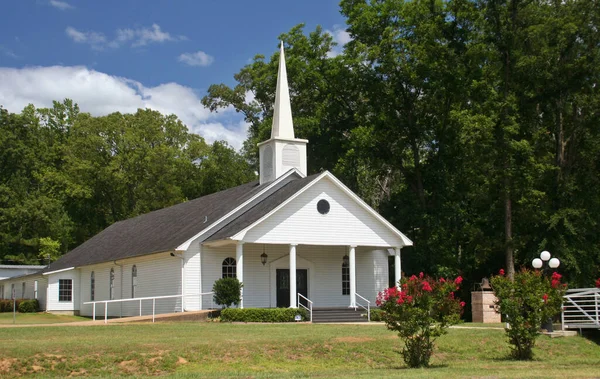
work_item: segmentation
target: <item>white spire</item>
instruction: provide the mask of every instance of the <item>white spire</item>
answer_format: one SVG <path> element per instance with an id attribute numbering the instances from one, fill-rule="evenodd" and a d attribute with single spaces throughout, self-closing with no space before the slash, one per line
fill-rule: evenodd
<path id="1" fill-rule="evenodd" d="M 280 59 L 278 72 L 276 92 L 273 119 L 271 138 L 276 138 L 295 139 L 294 132 L 288 84 L 287 77 L 285 60 L 283 42 L 281 42 L 280 53 Z"/>

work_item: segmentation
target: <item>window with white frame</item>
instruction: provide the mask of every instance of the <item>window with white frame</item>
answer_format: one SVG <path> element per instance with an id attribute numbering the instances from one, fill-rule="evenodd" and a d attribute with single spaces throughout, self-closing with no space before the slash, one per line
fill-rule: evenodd
<path id="1" fill-rule="evenodd" d="M 90 275 L 90 301 L 95 301 L 95 273 L 93 270 Z"/>
<path id="2" fill-rule="evenodd" d="M 4 285 L 2 285 L 4 284 L 0 285 L 0 299 L 4 299 Z"/>
<path id="3" fill-rule="evenodd" d="M 342 267 L 342 294 L 345 295 L 350 295 L 350 278 L 349 265 L 347 256 L 345 256 L 343 260 Z"/>
<path id="4" fill-rule="evenodd" d="M 38 280 L 35 280 L 34 283 L 34 299 L 38 299 Z"/>
<path id="5" fill-rule="evenodd" d="M 23 298 L 24 299 L 26 295 L 26 282 L 22 282 L 22 294 L 21 298 Z"/>
<path id="6" fill-rule="evenodd" d="M 72 279 L 59 279 L 59 294 L 58 298 L 59 302 L 71 302 L 72 300 Z"/>
<path id="7" fill-rule="evenodd" d="M 114 298 L 114 278 L 115 280 L 114 268 L 111 268 L 110 272 L 109 285 L 109 300 L 113 300 Z"/>
<path id="8" fill-rule="evenodd" d="M 225 259 L 224 259 L 222 263 L 222 278 L 236 278 L 236 260 L 233 258 L 229 257 Z"/>
<path id="9" fill-rule="evenodd" d="M 132 267 L 132 279 L 131 288 L 132 298 L 135 298 L 136 296 L 137 278 L 137 267 L 138 266 L 134 265 Z"/>

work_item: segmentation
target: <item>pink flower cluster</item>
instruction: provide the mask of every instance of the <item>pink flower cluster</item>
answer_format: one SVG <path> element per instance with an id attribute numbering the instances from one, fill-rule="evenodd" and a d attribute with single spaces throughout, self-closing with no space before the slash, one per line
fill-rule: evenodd
<path id="1" fill-rule="evenodd" d="M 558 287 L 560 283 L 560 279 L 562 278 L 562 275 L 561 275 L 556 272 L 555 271 L 552 275 L 551 280 L 551 284 L 552 288 L 556 288 Z"/>
<path id="2" fill-rule="evenodd" d="M 597 288 L 600 288 L 600 278 L 597 279 L 595 284 Z"/>
<path id="3" fill-rule="evenodd" d="M 424 296 L 427 293 L 432 293 L 437 291 L 443 287 L 446 283 L 453 283 L 457 291 L 464 279 L 459 275 L 453 282 L 443 278 L 440 278 L 436 281 L 431 278 L 425 276 L 422 271 L 418 276 L 414 275 L 409 277 L 408 282 L 404 282 L 401 286 L 401 288 L 393 287 L 387 289 L 379 293 L 375 305 L 380 306 L 389 301 L 393 301 L 399 305 L 407 303 L 412 304 L 416 297 Z M 450 292 L 448 295 L 449 299 L 454 299 L 454 292 Z M 464 302 L 461 302 L 461 306 L 464 307 Z"/>
<path id="4" fill-rule="evenodd" d="M 377 306 L 381 306 L 385 302 L 396 299 L 395 300 L 397 304 L 402 304 L 406 302 L 411 304 L 413 300 L 413 296 L 408 295 L 407 291 L 400 291 L 395 287 L 391 287 L 379 293 L 376 302 Z"/>

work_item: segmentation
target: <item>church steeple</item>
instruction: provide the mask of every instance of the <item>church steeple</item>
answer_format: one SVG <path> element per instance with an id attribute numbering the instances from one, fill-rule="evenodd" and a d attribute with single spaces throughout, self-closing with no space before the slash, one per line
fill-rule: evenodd
<path id="1" fill-rule="evenodd" d="M 282 40 L 280 47 L 280 56 L 277 81 L 273 118 L 271 138 L 285 138 L 294 139 L 294 133 L 291 106 L 289 94 L 289 90 L 287 78 L 286 66 L 283 43 Z"/>
<path id="2" fill-rule="evenodd" d="M 280 49 L 280 57 L 275 98 L 271 136 L 269 140 L 259 143 L 260 171 L 260 184 L 266 183 L 276 179 L 292 168 L 296 168 L 302 175 L 306 175 L 307 171 L 306 166 L 306 145 L 309 140 L 299 139 L 295 138 L 286 68 L 283 42 L 281 42 Z"/>

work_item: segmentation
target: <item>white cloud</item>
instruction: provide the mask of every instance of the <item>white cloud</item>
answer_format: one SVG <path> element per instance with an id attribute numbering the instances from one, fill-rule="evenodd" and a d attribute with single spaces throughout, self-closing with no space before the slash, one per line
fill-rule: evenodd
<path id="1" fill-rule="evenodd" d="M 72 27 L 67 27 L 65 31 L 68 37 L 70 37 L 74 42 L 79 43 L 89 44 L 93 48 L 98 50 L 102 50 L 106 42 L 106 37 L 102 33 L 92 32 L 83 32 L 76 29 Z"/>
<path id="2" fill-rule="evenodd" d="M 211 56 L 202 51 L 198 51 L 194 53 L 185 53 L 180 55 L 178 59 L 179 61 L 184 63 L 190 66 L 200 66 L 204 67 L 208 66 L 213 63 L 214 57 Z"/>
<path id="3" fill-rule="evenodd" d="M 65 32 L 72 40 L 78 43 L 84 43 L 89 44 L 93 49 L 101 50 L 107 47 L 113 48 L 117 48 L 128 44 L 132 47 L 136 47 L 145 46 L 151 43 L 161 43 L 171 41 L 185 40 L 186 36 L 172 36 L 170 33 L 162 31 L 158 24 L 153 24 L 150 28 L 144 27 L 134 29 L 130 28 L 122 29 L 116 29 L 114 40 L 108 40 L 103 33 L 91 31 L 80 31 L 70 26 L 66 28 Z"/>
<path id="4" fill-rule="evenodd" d="M 328 57 L 334 57 L 341 54 L 343 50 L 344 45 L 351 41 L 352 39 L 349 33 L 339 25 L 334 25 L 333 31 L 329 30 L 325 30 L 325 33 L 331 34 L 333 41 L 337 43 L 337 46 L 333 47 L 328 53 Z"/>
<path id="5" fill-rule="evenodd" d="M 217 113 L 212 113 L 201 104 L 199 96 L 191 88 L 175 83 L 167 83 L 148 88 L 138 81 L 110 75 L 80 66 L 51 66 L 49 67 L 28 67 L 20 69 L 0 67 L 0 105 L 12 112 L 19 112 L 28 104 L 33 104 L 37 107 L 51 107 L 53 100 L 71 99 L 78 104 L 83 112 L 88 112 L 96 116 L 105 115 L 113 112 L 132 113 L 139 108 L 151 108 L 166 114 L 175 114 L 193 132 L 203 136 L 209 143 L 218 140 L 225 140 L 236 149 L 240 149 L 247 135 L 248 126 L 232 108 L 226 108 Z"/>
<path id="6" fill-rule="evenodd" d="M 50 0 L 49 3 L 52 6 L 58 9 L 63 10 L 74 9 L 74 7 L 68 3 L 63 1 L 55 0 Z"/>
<path id="7" fill-rule="evenodd" d="M 150 43 L 161 43 L 167 41 L 175 41 L 182 38 L 180 37 L 174 37 L 170 35 L 170 33 L 162 31 L 159 25 L 154 24 L 149 28 L 127 29 L 121 29 L 117 30 L 117 37 L 116 41 L 123 43 L 131 41 L 132 43 L 132 47 L 144 46 Z"/>

